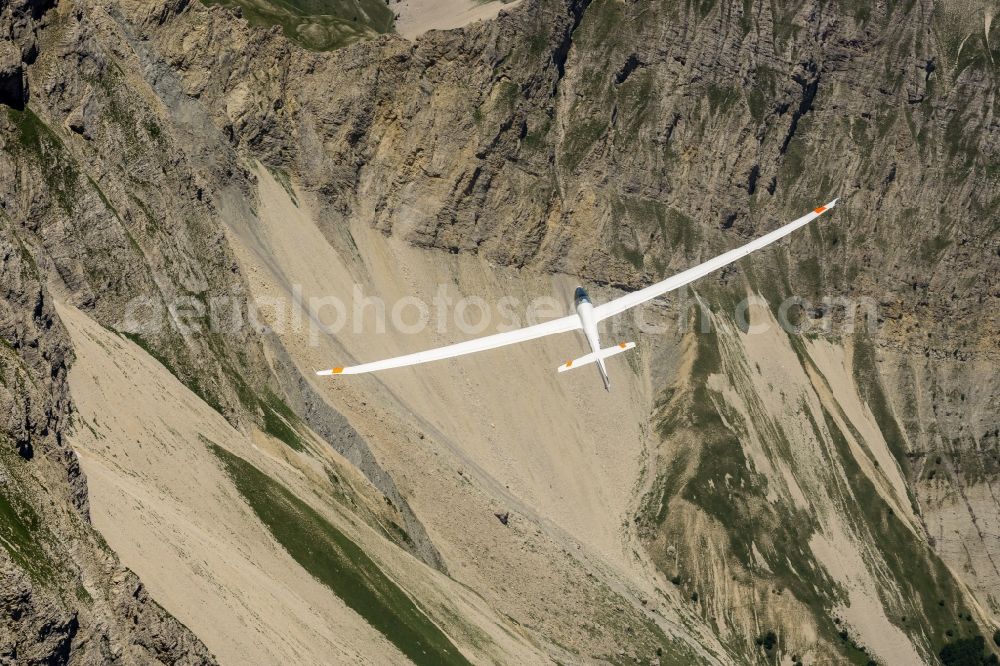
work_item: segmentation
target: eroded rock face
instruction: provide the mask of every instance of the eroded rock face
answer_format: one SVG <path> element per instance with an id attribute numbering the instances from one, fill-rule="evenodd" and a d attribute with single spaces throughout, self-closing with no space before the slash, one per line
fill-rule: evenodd
<path id="1" fill-rule="evenodd" d="M 285 170 L 316 199 L 331 239 L 353 218 L 432 252 L 475 253 L 504 266 L 564 272 L 601 285 L 635 288 L 738 243 L 837 195 L 843 199 L 830 223 L 792 239 L 781 253 L 712 278 L 703 286 L 722 302 L 752 288 L 777 303 L 791 294 L 805 296 L 821 318 L 823 296 L 861 298 L 877 304 L 877 333 L 868 356 L 855 352 L 869 341 L 844 334 L 835 341 L 853 367 L 843 377 L 875 413 L 843 418 L 817 364 L 837 355 L 780 341 L 815 420 L 811 426 L 775 385 L 751 381 L 751 355 L 734 329 L 722 336 L 725 364 L 701 375 L 684 363 L 653 370 L 665 406 L 675 399 L 689 419 L 664 434 L 649 471 L 660 502 L 636 531 L 638 542 L 684 595 L 736 654 L 753 659 L 759 617 L 818 655 L 844 655 L 830 617 L 809 618 L 810 587 L 787 582 L 834 552 L 791 492 L 754 488 L 711 500 L 726 480 L 712 476 L 711 441 L 761 444 L 778 470 L 795 461 L 773 444 L 791 432 L 851 464 L 851 426 L 875 423 L 915 505 L 909 554 L 930 562 L 929 542 L 951 568 L 933 571 L 957 613 L 974 610 L 956 581 L 969 581 L 977 595 L 976 622 L 996 620 L 996 545 L 983 526 L 996 511 L 995 478 L 1000 257 L 994 211 L 998 189 L 997 34 L 986 5 L 957 10 L 925 2 L 866 8 L 808 1 L 780 8 L 764 3 L 645 4 L 598 0 L 527 2 L 491 22 L 410 42 L 391 35 L 325 55 L 299 51 L 274 31 L 254 29 L 232 12 L 195 3 L 122 1 L 76 3 L 56 17 L 50 3 L 9 3 L 0 16 L 13 41 L 0 48 L 0 100 L 14 111 L 0 116 L 0 337 L 2 429 L 16 458 L 2 459 L 9 483 L 60 539 L 40 546 L 54 561 L 58 588 L 86 594 L 57 595 L 12 560 L 4 566 L 5 603 L 22 618 L 0 647 L 6 654 L 194 662 L 212 660 L 197 640 L 162 612 L 87 531 L 85 480 L 61 439 L 71 421 L 65 374 L 73 353 L 51 306 L 53 288 L 107 326 L 125 329 L 130 315 L 148 325 L 179 297 L 233 296 L 245 308 L 245 285 L 219 219 L 252 218 L 253 159 Z M 286 358 L 269 367 L 255 332 L 225 330 L 218 337 L 177 335 L 168 325 L 142 335 L 163 362 L 236 424 L 259 423 L 266 407 L 246 400 L 236 379 L 280 391 L 396 504 L 406 503 L 355 431 L 308 390 Z M 908 508 L 872 497 L 880 512 L 855 540 L 892 564 L 891 549 L 871 537 Z M 805 525 L 792 546 L 813 554 L 785 567 L 771 537 L 792 523 Z M 416 555 L 441 569 L 445 564 L 411 512 L 406 519 Z M 910 598 L 915 579 L 897 569 L 870 597 Z M 723 522 L 730 508 L 756 507 L 768 520 L 737 526 Z M 856 502 L 857 485 L 882 476 L 870 465 L 844 493 L 808 497 Z M 744 431 L 716 423 L 741 408 L 759 418 Z M 931 658 L 947 626 L 925 642 L 913 637 L 921 658 Z M 966 554 L 954 535 L 978 535 Z M 28 640 L 41 625 L 52 628 L 43 641 Z M 734 366 L 749 370 L 743 384 L 732 378 Z M 838 585 L 816 575 L 825 591 Z"/>
<path id="2" fill-rule="evenodd" d="M 212 656 L 196 638 L 145 594 L 140 583 L 107 552 L 89 526 L 86 482 L 75 454 L 65 443 L 72 408 L 65 377 L 72 355 L 69 340 L 56 315 L 47 278 L 51 266 L 40 252 L 36 233 L 52 210 L 70 202 L 76 181 L 65 160 L 60 158 L 61 142 L 35 114 L 29 103 L 28 71 L 39 55 L 37 36 L 51 21 L 52 2 L 12 2 L 0 9 L 0 31 L 12 38 L 0 44 L 0 102 L 8 108 L 0 118 L 3 157 L 0 172 L 4 192 L 0 206 L 0 452 L 0 541 L 0 616 L 0 662 L 21 664 L 102 663 L 214 663 Z"/>
<path id="3" fill-rule="evenodd" d="M 0 594 L 0 606 L 5 620 L 0 631 L 0 657 L 8 663 L 68 663 L 72 642 L 79 628 L 77 614 L 71 610 L 61 607 L 56 599 L 44 594 L 36 594 L 34 587 L 25 572 L 15 567 L 9 562 L 0 562 L 0 579 L 4 580 L 3 590 Z"/>
<path id="4" fill-rule="evenodd" d="M 34 62 L 38 52 L 36 30 L 46 24 L 46 13 L 56 5 L 55 0 L 13 0 L 0 8 L 0 29 L 6 39 L 0 45 L 0 104 L 21 111 L 27 103 L 29 95 L 26 67 Z"/>

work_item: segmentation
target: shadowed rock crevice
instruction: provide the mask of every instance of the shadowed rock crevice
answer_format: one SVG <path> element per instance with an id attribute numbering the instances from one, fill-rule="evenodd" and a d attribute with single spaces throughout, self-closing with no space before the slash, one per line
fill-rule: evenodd
<path id="1" fill-rule="evenodd" d="M 587 10 L 593 0 L 571 0 L 568 7 L 571 18 L 571 22 L 555 46 L 552 52 L 552 61 L 557 70 L 557 77 L 555 83 L 554 91 L 558 89 L 559 82 L 565 75 L 565 67 L 569 52 L 573 44 L 573 36 L 580 25 Z"/>
<path id="2" fill-rule="evenodd" d="M 788 131 L 779 150 L 780 155 L 786 153 L 798 127 L 799 122 L 803 116 L 811 110 L 818 90 L 820 79 L 820 74 L 815 63 L 809 62 L 802 65 L 803 72 L 794 74 L 792 78 L 802 88 L 801 97 L 797 109 L 793 112 Z"/>
<path id="3" fill-rule="evenodd" d="M 636 54 L 631 54 L 628 58 L 623 66 L 615 74 L 614 80 L 617 85 L 621 85 L 623 83 L 638 69 L 646 66 L 646 64 L 640 60 Z"/>

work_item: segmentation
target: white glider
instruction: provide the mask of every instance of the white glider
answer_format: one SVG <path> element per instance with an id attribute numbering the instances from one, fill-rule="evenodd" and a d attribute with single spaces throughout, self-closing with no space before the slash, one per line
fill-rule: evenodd
<path id="1" fill-rule="evenodd" d="M 635 342 L 622 343 L 606 349 L 601 348 L 598 334 L 597 323 L 690 283 L 780 239 L 801 228 L 835 206 L 838 200 L 834 200 L 815 209 L 806 215 L 742 246 L 652 285 L 597 306 L 592 304 L 584 287 L 577 287 L 574 294 L 575 308 L 574 314 L 528 327 L 487 336 L 430 350 L 353 366 L 339 367 L 316 372 L 321 376 L 359 374 L 414 365 L 492 349 L 564 332 L 582 330 L 592 351 L 583 357 L 566 362 L 557 369 L 561 372 L 592 363 L 597 364 L 606 389 L 610 390 L 610 382 L 604 362 L 606 358 L 634 348 Z"/>

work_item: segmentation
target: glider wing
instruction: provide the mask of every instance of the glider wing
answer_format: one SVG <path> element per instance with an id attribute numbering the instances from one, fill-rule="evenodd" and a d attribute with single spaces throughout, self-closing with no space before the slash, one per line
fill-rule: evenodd
<path id="1" fill-rule="evenodd" d="M 319 376 L 358 374 L 408 366 L 489 350 L 538 338 L 579 329 L 582 326 L 578 315 L 575 314 L 519 329 L 500 333 L 438 348 L 383 360 L 352 366 L 334 368 L 317 372 Z"/>
<path id="2" fill-rule="evenodd" d="M 598 321 L 603 320 L 688 284 L 782 238 L 804 226 L 835 206 L 837 198 L 824 206 L 820 206 L 806 215 L 748 243 L 699 265 L 672 276 L 662 281 L 594 307 L 594 315 Z"/>

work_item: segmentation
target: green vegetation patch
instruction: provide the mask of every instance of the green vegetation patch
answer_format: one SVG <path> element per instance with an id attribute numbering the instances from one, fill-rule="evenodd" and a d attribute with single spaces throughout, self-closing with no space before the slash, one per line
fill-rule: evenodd
<path id="1" fill-rule="evenodd" d="M 977 630 L 975 625 L 962 620 L 969 612 L 949 570 L 931 550 L 915 538 L 913 534 L 895 514 L 868 477 L 859 467 L 842 432 L 831 415 L 824 408 L 822 416 L 836 448 L 856 502 L 853 508 L 860 515 L 854 522 L 856 529 L 869 531 L 869 541 L 878 545 L 878 550 L 894 582 L 900 586 L 900 596 L 896 598 L 883 600 L 889 608 L 898 604 L 903 605 L 894 609 L 900 614 L 892 616 L 894 623 L 911 636 L 926 636 L 932 649 L 941 648 L 954 636 L 968 629 Z"/>
<path id="2" fill-rule="evenodd" d="M 770 562 L 776 578 L 792 588 L 797 597 L 819 607 L 823 605 L 812 585 L 801 578 L 801 572 L 815 570 L 815 564 L 806 546 L 813 530 L 812 519 L 804 512 L 797 512 L 792 519 L 778 514 L 768 501 L 768 478 L 756 472 L 744 455 L 740 437 L 748 436 L 742 415 L 726 407 L 724 399 L 707 386 L 709 376 L 724 371 L 718 334 L 713 330 L 696 333 L 697 354 L 692 369 L 691 394 L 666 396 L 657 424 L 657 431 L 663 439 L 683 429 L 695 436 L 700 444 L 697 454 L 698 466 L 690 478 L 682 479 L 687 463 L 687 453 L 679 453 L 674 465 L 658 480 L 659 497 L 651 497 L 646 509 L 646 518 L 661 525 L 667 517 L 671 497 L 678 495 L 697 506 L 725 526 L 733 553 L 749 571 L 755 568 L 752 553 L 753 542 L 766 553 L 784 553 Z M 790 446 L 782 432 L 776 427 L 770 429 L 776 446 Z"/>
<path id="3" fill-rule="evenodd" d="M 8 116 L 16 128 L 15 143 L 15 150 L 33 159 L 42 173 L 46 186 L 61 208 L 68 213 L 72 211 L 73 203 L 76 197 L 79 175 L 75 162 L 66 150 L 64 145 L 57 135 L 29 108 L 19 111 L 7 108 Z"/>
<path id="4" fill-rule="evenodd" d="M 964 69 L 977 70 L 985 72 L 995 71 L 996 63 L 1000 54 L 1000 48 L 990 49 L 988 40 L 979 30 L 975 30 L 960 41 L 960 49 L 956 54 L 954 75 L 957 79 Z"/>
<path id="5" fill-rule="evenodd" d="M 977 666 L 994 665 L 1000 663 L 996 655 L 985 653 L 985 642 L 981 634 L 972 637 L 956 640 L 948 643 L 938 652 L 943 666 Z"/>
<path id="6" fill-rule="evenodd" d="M 296 195 L 294 189 L 289 172 L 285 169 L 280 167 L 267 167 L 268 170 L 274 178 L 282 187 L 285 190 L 293 204 L 298 207 L 299 203 Z"/>
<path id="7" fill-rule="evenodd" d="M 327 521 L 324 517 L 285 488 L 249 463 L 214 444 L 208 446 L 221 461 L 243 497 L 276 539 L 300 565 L 329 588 L 350 607 L 385 636 L 417 665 L 465 664 L 469 663 L 448 638 L 420 609 L 406 593 L 378 568 L 362 549 Z"/>
<path id="8" fill-rule="evenodd" d="M 573 36 L 573 41 L 581 47 L 589 50 L 603 47 L 616 45 L 617 39 L 621 39 L 621 32 L 626 26 L 626 5 L 616 0 L 593 0 L 587 8 L 576 33 Z"/>
<path id="9" fill-rule="evenodd" d="M 893 413 L 888 399 L 882 387 L 878 373 L 873 342 L 864 333 L 862 328 L 855 337 L 853 356 L 853 372 L 860 395 L 870 408 L 891 452 L 903 470 L 909 474 L 908 459 L 906 455 L 908 447 L 902 431 Z"/>
<path id="10" fill-rule="evenodd" d="M 827 601 L 813 585 L 814 581 L 803 577 L 803 573 L 817 570 L 817 566 L 807 545 L 814 529 L 812 517 L 805 511 L 791 510 L 791 515 L 779 513 L 767 499 L 769 492 L 767 477 L 756 471 L 744 455 L 740 438 L 748 436 L 746 423 L 741 415 L 726 406 L 724 399 L 707 387 L 709 376 L 724 371 L 720 341 L 714 329 L 709 333 L 697 333 L 697 356 L 692 369 L 693 391 L 688 404 L 676 403 L 690 422 L 689 428 L 701 442 L 698 468 L 680 491 L 682 497 L 699 507 L 726 527 L 733 553 L 748 571 L 756 569 L 752 552 L 754 542 L 764 554 L 780 553 L 784 556 L 767 558 L 775 579 L 790 589 L 796 597 L 814 608 L 822 608 Z M 777 424 L 769 424 L 762 413 L 757 428 L 764 428 L 776 448 L 790 448 L 791 444 Z"/>
<path id="11" fill-rule="evenodd" d="M 608 122 L 602 119 L 579 120 L 568 128 L 563 145 L 564 156 L 563 163 L 569 171 L 575 170 L 592 149 L 608 128 Z"/>
<path id="12" fill-rule="evenodd" d="M 300 432 L 301 420 L 285 402 L 266 388 L 263 396 L 259 396 L 246 382 L 230 360 L 224 340 L 218 333 L 211 332 L 205 337 L 221 369 L 224 384 L 226 379 L 234 390 L 241 405 L 251 414 L 262 415 L 261 427 L 264 432 L 300 452 L 307 448 Z M 226 412 L 204 373 L 191 372 L 186 347 L 175 337 L 167 337 L 165 342 L 155 342 L 136 333 L 120 331 L 114 331 L 140 347 L 162 365 L 184 385 L 222 416 L 226 418 Z M 182 371 L 172 363 L 168 354 L 171 350 L 186 371 Z"/>
<path id="13" fill-rule="evenodd" d="M 209 345 L 219 361 L 223 373 L 235 391 L 240 404 L 250 413 L 263 414 L 262 430 L 271 436 L 283 442 L 294 450 L 301 452 L 307 449 L 299 429 L 302 424 L 301 420 L 284 401 L 267 388 L 261 397 L 248 385 L 243 376 L 229 360 L 224 341 L 219 335 L 213 333 L 208 336 Z"/>
<path id="14" fill-rule="evenodd" d="M 207 5 L 220 5 L 228 7 L 239 7 L 250 25 L 266 27 L 277 25 L 281 26 L 286 37 L 302 47 L 320 51 L 337 49 L 363 39 L 368 39 L 393 31 L 395 16 L 384 0 L 202 0 Z"/>
<path id="15" fill-rule="evenodd" d="M 804 285 L 808 288 L 810 293 L 817 296 L 820 294 L 823 285 L 822 272 L 822 267 L 817 257 L 811 256 L 799 262 L 797 267 L 798 273 L 801 277 Z"/>
<path id="16" fill-rule="evenodd" d="M 741 96 L 741 90 L 731 86 L 721 86 L 712 82 L 707 88 L 706 94 L 709 104 L 710 111 L 713 113 L 725 114 Z"/>
<path id="17" fill-rule="evenodd" d="M 0 543 L 18 566 L 24 569 L 34 581 L 44 583 L 52 579 L 53 569 L 49 559 L 42 545 L 43 527 L 37 513 L 25 502 L 16 495 L 11 484 L 0 486 Z"/>
<path id="18" fill-rule="evenodd" d="M 963 180 L 969 170 L 976 162 L 979 155 L 978 141 L 980 135 L 979 128 L 971 125 L 961 114 L 961 110 L 956 110 L 952 114 L 945 128 L 943 136 L 944 142 L 949 158 L 957 158 L 954 171 L 957 180 Z"/>
<path id="19" fill-rule="evenodd" d="M 640 132 L 650 125 L 659 108 L 658 92 L 655 86 L 655 77 L 652 69 L 642 66 L 630 74 L 616 89 L 618 116 L 616 124 L 616 144 L 625 150 L 634 150 L 636 145 L 640 140 Z"/>
<path id="20" fill-rule="evenodd" d="M 690 255 L 701 240 L 700 229 L 694 219 L 677 209 L 672 208 L 667 211 L 664 237 L 668 239 L 672 248 L 683 247 L 685 255 Z"/>
<path id="21" fill-rule="evenodd" d="M 298 431 L 295 426 L 301 422 L 296 414 L 279 398 L 268 391 L 265 398 L 261 403 L 261 407 L 264 413 L 264 432 L 280 440 L 296 451 L 304 451 L 306 447 Z"/>
<path id="22" fill-rule="evenodd" d="M 755 546 L 766 556 L 771 572 L 766 575 L 778 589 L 786 589 L 813 612 L 819 626 L 848 662 L 865 664 L 871 658 L 826 612 L 843 599 L 841 587 L 827 576 L 808 548 L 815 524 L 811 513 L 784 506 L 780 511 L 768 501 L 768 479 L 757 473 L 744 455 L 739 441 L 748 436 L 745 418 L 727 405 L 723 397 L 708 387 L 708 377 L 724 371 L 739 386 L 744 369 L 727 361 L 725 342 L 715 331 L 696 335 L 697 355 L 691 371 L 690 391 L 668 388 L 657 405 L 658 433 L 682 447 L 670 468 L 663 470 L 644 503 L 642 521 L 666 527 L 670 520 L 670 502 L 678 496 L 702 510 L 725 528 L 732 554 L 755 577 L 762 575 L 751 552 Z M 847 495 L 854 498 L 846 516 L 865 542 L 876 544 L 874 563 L 901 592 L 883 599 L 894 623 L 922 644 L 929 654 L 935 654 L 956 638 L 967 638 L 981 631 L 973 622 L 952 575 L 936 555 L 909 530 L 858 465 L 845 436 L 826 409 L 815 415 L 804 404 L 801 410 L 819 441 L 831 440 L 848 481 Z M 872 343 L 862 339 L 856 347 L 855 378 L 898 459 L 906 446 L 875 373 Z M 783 458 L 793 445 L 779 424 L 772 421 L 749 395 L 747 408 L 757 430 Z M 691 452 L 682 448 L 692 436 L 699 442 L 694 450 L 698 467 L 690 469 Z M 770 288 L 777 293 L 781 291 L 780 280 L 771 277 Z M 684 562 L 680 562 L 675 585 L 684 579 Z M 764 633 L 760 645 L 767 652 Z"/>
<path id="23" fill-rule="evenodd" d="M 951 240 L 943 233 L 939 233 L 934 236 L 924 240 L 920 249 L 920 257 L 927 263 L 932 264 L 937 263 L 941 255 L 951 244 Z"/>

